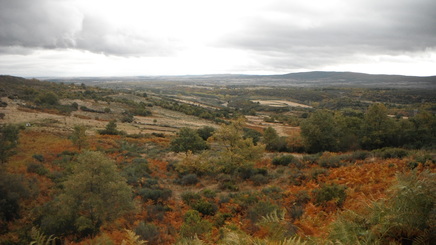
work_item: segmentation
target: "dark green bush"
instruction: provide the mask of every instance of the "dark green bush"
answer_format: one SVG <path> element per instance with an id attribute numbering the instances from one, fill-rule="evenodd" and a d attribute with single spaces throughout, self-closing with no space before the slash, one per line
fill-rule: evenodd
<path id="1" fill-rule="evenodd" d="M 193 203 L 191 207 L 199 212 L 204 215 L 208 215 L 211 216 L 215 215 L 216 211 L 218 210 L 218 206 L 214 203 L 212 203 L 203 199 L 201 199 L 194 203 Z"/>
<path id="2" fill-rule="evenodd" d="M 388 147 L 386 148 L 378 149 L 373 151 L 377 157 L 384 158 L 382 159 L 397 158 L 401 159 L 404 157 L 408 155 L 408 153 L 405 149 L 397 148 L 392 148 Z"/>
<path id="3" fill-rule="evenodd" d="M 32 157 L 38 161 L 40 162 L 44 162 L 45 160 L 44 156 L 39 154 L 34 154 Z"/>
<path id="4" fill-rule="evenodd" d="M 242 167 L 237 170 L 238 172 L 238 176 L 243 179 L 245 180 L 249 179 L 255 175 L 260 175 L 267 176 L 269 170 L 262 168 L 243 167 Z"/>
<path id="5" fill-rule="evenodd" d="M 195 210 L 188 210 L 184 216 L 184 222 L 181 228 L 180 233 L 181 236 L 191 238 L 197 235 L 201 236 L 202 235 L 212 230 L 212 223 L 206 220 L 203 220 L 199 212 Z"/>
<path id="6" fill-rule="evenodd" d="M 189 191 L 181 194 L 181 197 L 183 201 L 185 204 L 190 206 L 196 202 L 201 199 L 201 198 L 200 194 Z"/>
<path id="7" fill-rule="evenodd" d="M 149 222 L 156 220 L 162 221 L 165 217 L 165 213 L 172 210 L 168 207 L 158 203 L 157 204 L 147 205 L 146 208 L 147 214 L 146 221 Z"/>
<path id="8" fill-rule="evenodd" d="M 303 161 L 308 164 L 313 164 L 317 163 L 318 159 L 320 158 L 321 154 L 317 153 L 319 154 L 315 154 L 305 155 L 303 157 Z"/>
<path id="9" fill-rule="evenodd" d="M 289 213 L 290 217 L 295 220 L 299 219 L 304 213 L 304 207 L 300 204 L 296 204 L 291 207 L 290 206 Z"/>
<path id="10" fill-rule="evenodd" d="M 45 176 L 49 174 L 49 170 L 45 168 L 42 164 L 30 163 L 28 163 L 27 166 L 27 172 L 31 173 L 35 173 L 41 176 Z"/>
<path id="11" fill-rule="evenodd" d="M 364 160 L 371 156 L 371 153 L 367 151 L 354 151 L 351 155 L 351 159 L 354 160 Z"/>
<path id="12" fill-rule="evenodd" d="M 340 208 L 342 206 L 346 198 L 346 186 L 335 184 L 332 184 L 328 185 L 324 185 L 319 189 L 312 191 L 312 193 L 314 197 L 314 204 L 324 206 L 329 201 L 335 201 L 336 205 Z"/>
<path id="13" fill-rule="evenodd" d="M 294 166 L 298 168 L 302 168 L 303 166 L 303 165 L 300 160 L 292 155 L 281 155 L 283 156 L 276 157 L 272 160 L 272 164 L 278 166 L 276 165 L 286 166 L 290 165 Z"/>
<path id="14" fill-rule="evenodd" d="M 330 168 L 337 168 L 346 164 L 343 163 L 343 156 L 341 155 L 334 155 L 326 154 L 328 155 L 324 155 L 319 158 L 318 163 L 321 167 Z"/>
<path id="15" fill-rule="evenodd" d="M 303 190 L 301 191 L 300 191 L 295 194 L 295 199 L 296 197 L 295 203 L 299 205 L 303 205 L 309 202 L 310 200 L 310 196 L 308 191 L 307 190 Z"/>
<path id="16" fill-rule="evenodd" d="M 147 241 L 147 244 L 158 244 L 158 238 L 160 234 L 158 227 L 152 223 L 148 223 L 142 222 L 135 228 L 135 233 L 143 240 Z"/>
<path id="17" fill-rule="evenodd" d="M 194 185 L 198 183 L 199 181 L 199 180 L 196 174 L 187 174 L 178 180 L 177 183 L 181 185 Z"/>
<path id="18" fill-rule="evenodd" d="M 215 131 L 215 128 L 208 126 L 204 126 L 204 127 L 197 129 L 197 132 L 200 137 L 204 140 L 206 140 L 211 136 L 212 136 Z"/>
<path id="19" fill-rule="evenodd" d="M 253 185 L 258 186 L 268 184 L 270 180 L 268 177 L 260 174 L 257 174 L 252 176 L 251 175 L 250 179 L 253 183 Z"/>
<path id="20" fill-rule="evenodd" d="M 260 201 L 253 206 L 248 209 L 247 214 L 247 218 L 251 220 L 253 224 L 254 223 L 257 223 L 263 217 L 271 213 L 275 210 L 278 210 L 279 208 L 278 206 L 267 201 Z"/>
<path id="21" fill-rule="evenodd" d="M 143 188 L 138 191 L 138 195 L 141 196 L 144 201 L 148 200 L 152 200 L 156 202 L 164 201 L 168 200 L 171 196 L 172 195 L 172 191 L 169 189 L 157 189 L 147 188 Z"/>
<path id="22" fill-rule="evenodd" d="M 207 198 L 212 199 L 214 199 L 216 197 L 217 193 L 214 191 L 209 189 L 205 189 L 202 191 L 202 195 Z"/>
<path id="23" fill-rule="evenodd" d="M 235 178 L 227 174 L 223 174 L 218 177 L 219 183 L 219 189 L 224 190 L 234 191 L 238 191 L 239 189 L 239 188 L 236 184 Z"/>

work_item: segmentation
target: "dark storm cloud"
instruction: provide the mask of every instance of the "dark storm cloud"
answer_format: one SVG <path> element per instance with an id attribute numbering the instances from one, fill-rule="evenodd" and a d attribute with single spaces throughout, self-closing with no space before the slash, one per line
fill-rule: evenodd
<path id="1" fill-rule="evenodd" d="M 167 55 L 171 53 L 171 46 L 177 46 L 176 42 L 155 38 L 151 35 L 147 36 L 146 33 L 137 33 L 127 28 L 122 28 L 116 27 L 102 18 L 94 17 L 92 13 L 86 13 L 76 6 L 73 1 L 63 0 L 0 0 L 0 53 L 13 53 L 13 52 L 26 53 L 30 49 L 40 48 L 47 49 L 55 49 L 70 48 L 111 55 L 130 56 L 150 56 Z"/>
<path id="2" fill-rule="evenodd" d="M 352 7 L 336 10 L 331 13 L 320 11 L 313 11 L 288 2 L 270 6 L 269 13 L 289 17 L 280 19 L 255 17 L 244 24 L 248 27 L 242 32 L 235 33 L 224 40 L 225 44 L 239 48 L 250 50 L 265 57 L 269 57 L 271 64 L 288 66 L 292 63 L 294 68 L 314 66 L 321 64 L 335 63 L 339 60 L 345 61 L 355 54 L 378 55 L 396 55 L 409 52 L 424 51 L 428 48 L 436 48 L 436 1 L 432 0 L 399 0 L 389 1 L 346 1 Z"/>

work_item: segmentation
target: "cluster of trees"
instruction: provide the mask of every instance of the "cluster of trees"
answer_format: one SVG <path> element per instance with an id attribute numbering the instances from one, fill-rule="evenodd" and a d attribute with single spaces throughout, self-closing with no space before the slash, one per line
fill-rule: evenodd
<path id="1" fill-rule="evenodd" d="M 431 148 L 435 146 L 436 130 L 436 117 L 430 113 L 424 112 L 419 113 L 414 117 L 406 119 L 389 117 L 387 109 L 383 104 L 374 104 L 370 106 L 365 114 L 343 113 L 324 110 L 318 110 L 310 114 L 308 118 L 301 121 L 301 138 L 297 137 L 294 139 L 284 136 L 279 136 L 276 130 L 271 127 L 266 128 L 262 134 L 256 131 L 245 128 L 243 134 L 242 138 L 251 138 L 255 144 L 260 140 L 265 146 L 268 151 L 286 152 L 305 151 L 309 153 L 323 152 L 325 151 L 340 152 L 351 151 L 360 149 L 371 150 L 387 147 L 401 147 L 418 149 L 423 148 Z M 208 148 L 205 141 L 201 139 L 197 132 L 192 129 L 184 128 L 178 133 L 178 137 L 172 142 L 172 149 L 177 152 L 190 150 L 194 153 Z"/>
<path id="2" fill-rule="evenodd" d="M 252 137 L 248 137 L 252 131 L 244 131 L 244 120 L 241 118 L 233 121 L 229 125 L 224 124 L 217 130 L 207 127 L 196 130 L 187 128 L 183 128 L 171 142 L 171 149 L 177 152 L 186 152 L 186 157 L 178 167 L 181 172 L 192 172 L 197 174 L 216 173 L 236 174 L 240 170 L 246 168 L 252 168 L 255 161 L 259 159 L 263 153 L 264 149 L 264 144 L 255 144 Z M 202 151 L 204 152 L 196 157 L 190 153 L 195 153 Z"/>
<path id="3" fill-rule="evenodd" d="M 344 115 L 338 112 L 334 113 L 326 110 L 319 110 L 311 114 L 310 117 L 301 123 L 301 134 L 304 140 L 307 151 L 311 152 L 330 151 L 342 151 L 355 150 L 361 148 L 369 150 L 386 147 L 398 147 L 419 148 L 426 147 L 430 148 L 435 146 L 436 132 L 436 117 L 429 113 L 423 112 L 409 119 L 399 119 L 388 117 L 387 108 L 382 104 L 377 103 L 370 106 L 365 114 L 361 117 Z"/>
<path id="4" fill-rule="evenodd" d="M 134 211 L 133 193 L 131 186 L 128 185 L 125 178 L 120 175 L 115 163 L 100 152 L 86 151 L 77 156 L 77 160 L 73 162 L 72 171 L 65 179 L 62 183 L 63 188 L 59 192 L 55 198 L 44 206 L 41 211 L 41 217 L 38 218 L 38 225 L 45 234 L 53 234 L 58 236 L 73 235 L 80 237 L 84 237 L 97 234 L 101 225 L 114 220 L 127 212 Z"/>

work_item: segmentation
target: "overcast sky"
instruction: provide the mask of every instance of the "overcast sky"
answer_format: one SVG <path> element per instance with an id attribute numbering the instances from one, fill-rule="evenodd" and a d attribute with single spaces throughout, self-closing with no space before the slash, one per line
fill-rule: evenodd
<path id="1" fill-rule="evenodd" d="M 315 70 L 364 72 L 373 74 L 436 75 L 436 0 L 210 0 L 0 0 L 0 74 L 31 77 L 50 76 L 112 76 L 210 74 L 235 73 L 242 74 L 277 74 Z"/>

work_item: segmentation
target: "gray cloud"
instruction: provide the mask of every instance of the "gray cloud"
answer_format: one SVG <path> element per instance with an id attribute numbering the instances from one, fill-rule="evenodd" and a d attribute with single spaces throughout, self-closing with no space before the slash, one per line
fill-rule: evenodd
<path id="1" fill-rule="evenodd" d="M 269 58 L 265 60 L 267 64 L 288 66 L 292 63 L 294 68 L 313 66 L 329 63 L 345 62 L 357 54 L 365 54 L 372 55 L 376 54 L 395 55 L 424 50 L 428 48 L 436 47 L 436 1 L 428 0 L 412 1 L 408 0 L 386 1 L 347 1 L 355 6 L 335 11 L 331 14 L 320 11 L 313 11 L 297 5 L 284 2 L 270 7 L 269 12 L 289 18 L 273 19 L 253 17 L 245 23 L 246 28 L 243 32 L 235 33 L 216 43 L 216 45 L 227 45 L 242 49 L 246 49 Z M 308 26 L 298 25 L 298 21 L 308 22 Z M 310 21 L 314 23 L 311 27 Z"/>
<path id="2" fill-rule="evenodd" d="M 83 17 L 77 9 L 73 8 L 68 8 L 62 4 L 65 1 L 58 1 L 38 0 L 34 1 L 16 0 L 12 1 L 4 0 L 0 0 L 0 45 L 4 47 L 9 46 L 34 47 L 47 48 L 65 48 L 74 46 L 74 33 L 80 28 L 79 23 Z"/>
<path id="3" fill-rule="evenodd" d="M 114 27 L 102 20 L 88 15 L 83 19 L 81 31 L 76 36 L 76 43 L 75 48 L 91 51 L 91 52 L 123 56 L 166 56 L 172 54 L 174 49 L 178 45 L 176 41 L 171 42 L 170 40 L 155 37 L 142 33 L 136 32 L 127 28 L 125 29 Z"/>
<path id="4" fill-rule="evenodd" d="M 110 16 L 105 12 L 104 0 L 101 7 L 90 8 L 85 1 L 67 0 L 0 0 L 0 55 L 13 61 L 13 55 L 24 55 L 16 58 L 26 60 L 22 57 L 30 57 L 35 50 L 61 50 L 59 60 L 68 64 L 69 58 L 66 51 L 77 50 L 112 56 L 133 57 L 167 57 L 174 58 L 172 65 L 176 66 L 196 57 L 207 57 L 200 55 L 214 49 L 235 55 L 235 60 L 240 56 L 240 64 L 235 62 L 235 67 L 230 68 L 237 73 L 239 69 L 254 71 L 259 70 L 282 71 L 296 69 L 317 69 L 338 64 L 368 62 L 365 57 L 386 56 L 394 57 L 402 55 L 416 59 L 417 54 L 434 53 L 436 49 L 436 0 L 382 0 L 322 1 L 304 0 L 298 1 L 280 0 L 258 1 L 254 4 L 240 9 L 241 15 L 234 15 L 236 11 L 224 12 L 234 5 L 223 0 L 224 7 L 220 8 L 221 14 L 211 13 L 219 5 L 203 4 L 199 8 L 197 2 L 186 1 L 196 6 L 183 5 L 179 1 L 176 18 L 166 11 L 166 4 L 175 4 L 170 1 L 156 7 L 154 2 L 143 4 L 144 14 L 150 18 L 142 19 L 142 8 L 131 18 L 117 20 L 118 16 Z M 204 58 L 200 63 L 206 67 L 207 63 L 216 59 L 226 59 L 211 51 L 211 57 Z M 76 56 L 91 57 L 85 52 L 76 52 Z M 12 65 L 1 62 L 5 68 L 12 69 Z M 237 22 L 234 26 L 228 26 L 229 20 Z M 168 64 L 161 60 L 159 64 L 166 68 Z M 212 16 L 222 18 L 222 23 L 212 18 Z M 317 4 L 333 3 L 331 5 L 317 6 Z M 190 14 L 186 20 L 184 10 Z M 130 2 L 125 4 L 136 4 L 140 2 Z M 216 38 L 207 38 L 208 34 Z M 190 11 L 198 7 L 198 11 Z"/>
<path id="5" fill-rule="evenodd" d="M 34 0 L 30 1 L 24 0 L 0 0 L 0 53 L 11 53 L 18 50 L 22 53 L 26 53 L 23 48 L 33 48 L 54 49 L 71 48 L 110 55 L 129 56 L 163 56 L 172 54 L 175 49 L 178 45 L 177 41 L 153 37 L 154 36 L 136 32 L 126 28 L 125 29 L 113 26 L 105 20 L 94 16 L 93 13 L 87 13 L 73 4 L 75 3 L 67 0 Z"/>

